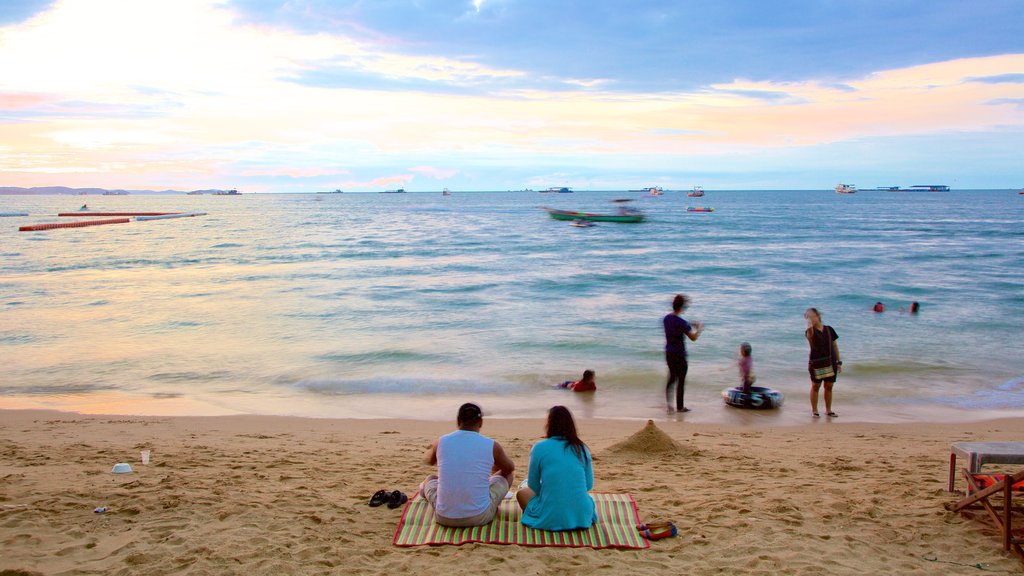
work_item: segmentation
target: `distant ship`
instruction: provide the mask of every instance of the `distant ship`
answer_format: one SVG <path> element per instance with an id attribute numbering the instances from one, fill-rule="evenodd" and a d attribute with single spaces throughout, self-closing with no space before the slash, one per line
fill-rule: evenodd
<path id="1" fill-rule="evenodd" d="M 572 193 L 572 190 L 568 187 L 560 187 L 554 186 L 556 187 L 551 187 L 546 190 L 539 191 L 542 193 Z"/>
<path id="2" fill-rule="evenodd" d="M 901 189 L 901 191 L 926 191 L 930 192 L 943 191 L 949 191 L 950 187 L 946 185 L 936 185 L 915 185 L 910 187 L 906 189 Z"/>
<path id="3" fill-rule="evenodd" d="M 651 186 L 640 189 L 634 190 L 630 190 L 627 192 L 636 193 L 642 193 L 647 194 L 651 196 L 661 196 L 664 192 L 662 187 L 656 186 Z"/>
<path id="4" fill-rule="evenodd" d="M 240 195 L 241 193 L 236 189 L 225 190 L 220 190 L 213 193 L 215 195 Z"/>
<path id="5" fill-rule="evenodd" d="M 203 195 L 203 193 L 204 192 L 196 190 L 198 191 L 193 191 L 185 193 L 188 195 Z"/>
<path id="6" fill-rule="evenodd" d="M 442 192 L 442 195 L 445 196 L 451 196 L 451 193 L 449 189 L 448 188 L 444 188 Z"/>
<path id="7" fill-rule="evenodd" d="M 316 194 L 342 194 L 343 192 L 342 190 L 338 189 L 337 189 L 333 191 L 323 192 L 316 192 Z"/>
<path id="8" fill-rule="evenodd" d="M 392 190 L 386 190 L 380 193 L 396 194 L 397 193 L 406 193 L 406 192 L 403 187 L 398 189 Z"/>
<path id="9" fill-rule="evenodd" d="M 122 190 L 117 190 L 115 191 L 104 191 L 102 195 L 118 196 L 122 195 L 126 195 L 130 194 L 126 191 Z"/>
<path id="10" fill-rule="evenodd" d="M 839 194 L 852 194 L 857 192 L 855 185 L 850 184 L 846 184 L 840 183 L 835 186 L 835 192 Z"/>
<path id="11" fill-rule="evenodd" d="M 692 191 L 687 194 L 688 197 L 703 197 L 705 194 L 703 189 L 701 185 L 697 185 L 693 187 Z"/>

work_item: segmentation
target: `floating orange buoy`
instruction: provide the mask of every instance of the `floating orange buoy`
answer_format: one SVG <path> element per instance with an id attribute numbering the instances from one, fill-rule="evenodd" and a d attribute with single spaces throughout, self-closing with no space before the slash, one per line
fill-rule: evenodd
<path id="1" fill-rule="evenodd" d="M 177 214 L 177 212 L 89 212 L 81 211 L 79 212 L 74 212 L 58 213 L 58 217 L 110 217 L 115 216 L 119 217 L 136 216 L 158 216 L 170 214 Z"/>
<path id="2" fill-rule="evenodd" d="M 114 219 L 85 221 L 59 223 L 46 223 L 19 227 L 19 231 L 39 231 L 63 228 L 72 228 L 101 225 L 109 224 L 126 223 L 130 222 L 130 218 L 118 218 Z"/>

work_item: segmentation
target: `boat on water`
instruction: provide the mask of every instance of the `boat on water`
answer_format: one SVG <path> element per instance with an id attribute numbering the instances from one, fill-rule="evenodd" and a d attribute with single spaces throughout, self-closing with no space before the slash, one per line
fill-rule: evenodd
<path id="1" fill-rule="evenodd" d="M 689 212 L 707 213 L 714 212 L 715 208 L 708 206 L 688 206 L 686 210 Z"/>
<path id="2" fill-rule="evenodd" d="M 382 193 L 391 194 L 406 193 L 405 189 L 404 188 L 400 188 L 398 189 L 390 190 L 386 190 L 379 193 Z"/>
<path id="3" fill-rule="evenodd" d="M 835 192 L 838 194 L 852 194 L 857 192 L 856 186 L 852 184 L 848 184 L 840 183 L 835 186 Z"/>
<path id="4" fill-rule="evenodd" d="M 630 223 L 639 223 L 644 221 L 646 217 L 643 213 L 637 210 L 628 208 L 620 209 L 618 213 L 593 213 L 561 210 L 544 207 L 543 208 L 554 220 L 572 221 Z"/>
<path id="5" fill-rule="evenodd" d="M 913 185 L 908 188 L 904 189 L 900 189 L 899 191 L 923 191 L 927 192 L 950 191 L 950 187 L 947 185 L 938 185 L 933 184 L 929 185 Z"/>
<path id="6" fill-rule="evenodd" d="M 651 196 L 660 196 L 664 194 L 664 189 L 659 186 L 652 186 L 639 189 L 627 190 L 631 193 L 636 193 L 645 194 Z"/>
<path id="7" fill-rule="evenodd" d="M 340 189 L 335 189 L 334 191 L 318 192 L 315 193 L 317 194 L 341 194 L 344 192 Z"/>
<path id="8" fill-rule="evenodd" d="M 451 193 L 449 189 L 448 188 L 444 188 L 442 192 L 442 196 L 451 196 Z"/>
<path id="9" fill-rule="evenodd" d="M 697 185 L 686 195 L 689 197 L 704 197 L 705 193 L 702 186 Z"/>
<path id="10" fill-rule="evenodd" d="M 878 191 L 887 191 L 892 192 L 899 191 L 901 187 L 897 186 L 890 186 L 886 187 L 877 187 L 871 190 Z"/>
<path id="11" fill-rule="evenodd" d="M 540 193 L 544 193 L 548 194 L 553 193 L 572 193 L 573 191 L 568 187 L 560 187 L 554 186 L 556 187 L 551 187 L 545 190 L 541 190 Z"/>
<path id="12" fill-rule="evenodd" d="M 122 190 L 107 190 L 109 191 L 104 191 L 102 195 L 113 196 L 119 196 L 126 195 L 130 194 L 126 191 Z"/>
<path id="13" fill-rule="evenodd" d="M 204 192 L 196 190 L 198 191 L 191 191 L 186 193 L 186 195 L 203 195 L 203 193 Z"/>
<path id="14" fill-rule="evenodd" d="M 231 189 L 229 190 L 219 190 L 213 193 L 213 195 L 241 195 L 241 193 L 236 189 Z"/>

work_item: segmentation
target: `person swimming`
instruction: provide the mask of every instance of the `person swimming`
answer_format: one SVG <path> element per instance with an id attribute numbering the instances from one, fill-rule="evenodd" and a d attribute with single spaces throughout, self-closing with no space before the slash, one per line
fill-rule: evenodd
<path id="1" fill-rule="evenodd" d="M 577 392 L 583 392 L 596 391 L 595 372 L 592 370 L 588 369 L 584 371 L 581 379 L 577 381 L 565 381 L 557 387 L 568 389 Z"/>

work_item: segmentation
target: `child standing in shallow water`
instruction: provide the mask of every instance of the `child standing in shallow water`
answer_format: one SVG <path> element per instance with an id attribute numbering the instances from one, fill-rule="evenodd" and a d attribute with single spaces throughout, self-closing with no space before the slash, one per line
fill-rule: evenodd
<path id="1" fill-rule="evenodd" d="M 738 365 L 743 392 L 744 394 L 749 395 L 753 384 L 756 378 L 753 374 L 752 348 L 749 343 L 744 342 L 740 345 L 739 352 Z"/>

